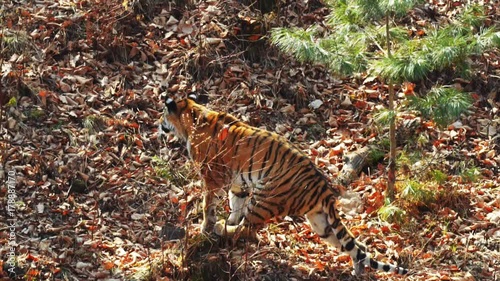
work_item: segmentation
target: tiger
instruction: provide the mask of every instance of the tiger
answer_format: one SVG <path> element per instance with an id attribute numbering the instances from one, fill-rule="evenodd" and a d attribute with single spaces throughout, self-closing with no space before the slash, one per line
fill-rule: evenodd
<path id="1" fill-rule="evenodd" d="M 199 95 L 192 93 L 186 98 L 175 100 L 167 96 L 163 113 L 160 118 L 158 132 L 163 134 L 170 132 L 186 143 L 189 158 L 200 167 L 200 175 L 204 181 L 202 209 L 203 219 L 201 226 L 202 233 L 209 234 L 213 233 L 225 237 L 255 237 L 257 231 L 265 226 L 266 222 L 275 217 L 294 216 L 305 216 L 313 231 L 328 243 L 349 254 L 353 262 L 353 275 L 363 274 L 365 267 L 403 275 L 408 273 L 408 269 L 377 261 L 366 251 L 366 247 L 357 241 L 344 224 L 336 207 L 336 201 L 343 192 L 333 186 L 325 175 L 304 152 L 290 142 L 286 138 L 275 133 L 248 125 L 229 113 L 213 111 L 201 104 Z M 228 188 L 230 214 L 227 220 L 217 221 L 215 198 L 220 188 Z"/>

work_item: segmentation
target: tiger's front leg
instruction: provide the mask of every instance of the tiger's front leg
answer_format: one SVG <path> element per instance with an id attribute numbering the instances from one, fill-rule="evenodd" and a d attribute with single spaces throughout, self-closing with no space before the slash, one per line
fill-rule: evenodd
<path id="1" fill-rule="evenodd" d="M 203 195 L 203 203 L 202 207 L 203 217 L 203 221 L 201 225 L 201 229 L 202 233 L 208 234 L 212 233 L 215 224 L 217 220 L 216 215 L 216 204 L 217 206 L 216 194 L 215 194 L 219 187 L 217 183 L 209 177 L 205 177 L 205 189 Z"/>
<path id="2" fill-rule="evenodd" d="M 215 211 L 216 207 L 215 205 L 214 198 L 215 196 L 213 192 L 209 190 L 208 190 L 204 192 L 203 197 L 203 204 L 202 208 L 203 212 L 203 220 L 201 225 L 201 229 L 202 233 L 207 234 L 213 233 L 213 229 L 217 219 L 216 220 L 216 215 Z"/>

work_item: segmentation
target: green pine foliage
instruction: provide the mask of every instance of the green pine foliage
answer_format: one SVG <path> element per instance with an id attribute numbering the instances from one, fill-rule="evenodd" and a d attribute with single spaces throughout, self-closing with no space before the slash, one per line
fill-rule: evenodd
<path id="1" fill-rule="evenodd" d="M 431 178 L 438 184 L 440 185 L 445 183 L 447 181 L 448 177 L 445 173 L 440 170 L 436 169 L 435 169 L 430 172 L 430 174 Z"/>
<path id="2" fill-rule="evenodd" d="M 418 182 L 413 180 L 410 180 L 404 183 L 400 197 L 410 202 L 426 204 L 428 204 L 434 200 L 433 195 L 431 191 L 425 188 L 422 184 Z"/>
<path id="3" fill-rule="evenodd" d="M 327 27 L 313 26 L 306 29 L 292 28 L 277 28 L 271 31 L 271 41 L 286 53 L 292 54 L 303 62 L 319 63 L 328 67 L 335 75 L 346 76 L 367 73 L 389 83 L 416 82 L 425 80 L 431 73 L 447 72 L 448 77 L 468 77 L 474 73 L 471 57 L 482 55 L 486 50 L 500 46 L 500 32 L 493 27 L 485 27 L 486 17 L 482 5 L 472 4 L 467 6 L 447 25 L 427 24 L 421 36 L 410 36 L 405 27 L 396 25 L 397 18 L 406 15 L 411 8 L 423 1 L 415 0 L 352 0 L 327 0 L 332 12 L 326 19 Z M 425 117 L 432 119 L 443 126 L 459 117 L 473 103 L 467 94 L 458 92 L 449 87 L 434 87 L 429 93 L 419 93 L 423 98 L 410 98 L 410 108 L 418 111 Z M 382 124 L 395 117 L 396 113 L 380 112 L 377 117 Z M 389 29 L 391 56 L 387 56 L 387 48 L 386 19 L 390 19 L 391 25 Z"/>
<path id="4" fill-rule="evenodd" d="M 406 211 L 399 207 L 393 204 L 387 203 L 378 210 L 377 213 L 381 220 L 385 221 L 398 222 L 400 223 L 404 221 L 406 215 Z"/>
<path id="5" fill-rule="evenodd" d="M 410 39 L 404 42 L 400 41 L 392 58 L 385 58 L 380 61 L 374 61 L 370 68 L 372 72 L 382 77 L 397 82 L 411 81 L 412 82 L 420 81 L 432 72 L 436 71 L 440 72 L 448 70 L 455 70 L 461 76 L 466 76 L 470 75 L 470 63 L 468 57 L 481 55 L 485 50 L 500 46 L 500 33 L 493 28 L 483 28 L 485 17 L 481 6 L 477 5 L 469 5 L 453 22 L 446 26 L 429 26 L 426 31 L 427 37 Z"/>
<path id="6" fill-rule="evenodd" d="M 378 124 L 380 125 L 387 126 L 396 119 L 396 112 L 393 110 L 383 109 L 375 113 L 374 117 L 374 121 Z"/>
<path id="7" fill-rule="evenodd" d="M 331 0 L 326 2 L 330 7 L 332 12 L 327 18 L 328 31 L 318 32 L 323 29 L 315 26 L 306 29 L 288 28 L 277 28 L 272 30 L 271 41 L 286 53 L 292 54 L 301 61 L 319 63 L 326 65 L 337 75 L 349 75 L 366 71 L 370 66 L 370 62 L 385 56 L 385 46 L 386 38 L 384 24 L 376 24 L 382 21 L 387 13 L 398 15 L 403 15 L 407 13 L 408 9 L 420 1 L 414 0 L 386 1 L 361 0 L 351 1 L 335 1 Z M 391 37 L 402 44 L 409 39 L 406 29 L 399 27 L 395 27 L 390 30 Z"/>
<path id="8" fill-rule="evenodd" d="M 343 75 L 349 75 L 353 73 L 364 71 L 366 66 L 366 61 L 365 57 L 367 46 L 366 41 L 366 37 L 358 37 L 362 33 L 354 32 L 350 32 L 348 27 L 339 31 L 338 37 L 314 37 L 319 33 L 315 27 L 304 29 L 293 28 L 291 29 L 283 28 L 275 29 L 272 34 L 272 42 L 280 48 L 283 52 L 294 54 L 299 61 L 320 63 L 324 64 L 334 72 Z"/>
<path id="9" fill-rule="evenodd" d="M 425 97 L 418 97 L 414 96 L 409 98 L 409 108 L 420 112 L 423 116 L 433 120 L 440 126 L 446 126 L 455 120 L 471 106 L 473 101 L 469 94 L 461 92 L 454 88 L 441 86 L 442 87 L 434 87 Z"/>
<path id="10" fill-rule="evenodd" d="M 368 70 L 384 80 L 399 83 L 407 81 L 413 82 L 422 80 L 432 72 L 450 70 L 459 70 L 457 74 L 462 75 L 470 72 L 469 57 L 482 54 L 485 50 L 500 46 L 500 33 L 493 28 L 484 28 L 485 18 L 482 6 L 473 4 L 468 6 L 458 15 L 454 21 L 445 26 L 429 24 L 425 30 L 426 36 L 411 38 L 403 27 L 395 26 L 390 28 L 390 40 L 394 51 L 392 57 L 385 56 L 386 38 L 384 23 L 384 16 L 404 16 L 410 9 L 421 1 L 413 0 L 382 0 L 378 1 L 368 0 L 349 1 L 345 0 L 330 0 L 326 2 L 331 7 L 331 13 L 326 19 L 327 29 L 317 26 L 313 26 L 306 29 L 299 29 L 277 28 L 272 30 L 271 37 L 272 42 L 285 52 L 292 54 L 302 61 L 320 63 L 329 67 L 335 75 L 350 75 Z"/>
<path id="11" fill-rule="evenodd" d="M 483 26 L 484 22 L 486 19 L 486 17 L 484 13 L 484 8 L 482 5 L 478 4 L 473 4 L 468 6 L 464 9 L 464 10 L 459 16 L 455 22 L 455 24 L 457 24 L 463 27 L 467 28 L 471 28 L 479 29 Z"/>
<path id="12" fill-rule="evenodd" d="M 425 59 L 420 57 L 415 53 L 409 53 L 405 56 L 400 55 L 398 51 L 395 56 L 383 58 L 383 59 L 374 61 L 370 68 L 376 75 L 386 80 L 394 82 L 411 81 L 416 81 L 425 78 L 431 69 L 429 62 Z"/>
<path id="13" fill-rule="evenodd" d="M 17 101 L 16 97 L 11 97 L 7 103 L 6 106 L 9 107 L 13 107 L 17 106 Z"/>
<path id="14" fill-rule="evenodd" d="M 500 32 L 494 30 L 496 29 L 492 28 L 485 28 L 487 29 L 483 29 L 480 33 L 476 35 L 477 37 L 477 48 L 479 48 L 475 51 L 478 53 L 482 50 L 485 50 L 500 46 Z"/>
<path id="15" fill-rule="evenodd" d="M 325 0 L 331 12 L 323 25 L 314 25 L 305 29 L 293 28 L 277 28 L 271 31 L 271 41 L 280 49 L 304 62 L 320 63 L 329 68 L 333 74 L 344 77 L 369 75 L 377 78 L 388 85 L 388 109 L 381 110 L 374 115 L 375 121 L 389 128 L 389 163 L 396 163 L 396 127 L 400 110 L 412 110 L 444 127 L 459 118 L 473 104 L 469 94 L 461 92 L 450 86 L 436 86 L 426 93 L 417 92 L 415 96 L 409 96 L 407 102 L 396 103 L 394 84 L 409 82 L 421 83 L 423 89 L 428 89 L 430 78 L 442 75 L 447 81 L 459 77 L 469 78 L 474 72 L 473 58 L 481 56 L 488 49 L 500 47 L 500 32 L 494 27 L 487 28 L 484 7 L 476 4 L 470 4 L 464 8 L 448 23 L 425 23 L 416 35 L 409 31 L 407 26 L 397 24 L 399 19 L 406 16 L 413 7 L 424 1 L 414 0 Z M 414 182 L 409 182 L 401 189 L 401 198 L 408 201 L 423 202 L 430 202 L 433 198 L 427 190 Z M 396 165 L 391 165 L 388 170 L 389 179 L 387 188 L 386 199 L 390 202 L 394 200 Z M 379 210 L 380 218 L 397 217 L 401 218 L 405 215 L 396 207 L 390 204 Z M 428 142 L 428 138 L 422 137 L 418 142 L 423 143 Z M 436 174 L 438 178 L 442 175 Z"/>

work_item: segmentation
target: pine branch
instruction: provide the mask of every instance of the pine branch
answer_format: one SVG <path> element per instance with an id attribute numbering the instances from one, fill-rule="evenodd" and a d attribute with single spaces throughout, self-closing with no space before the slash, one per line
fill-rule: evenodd
<path id="1" fill-rule="evenodd" d="M 326 38 L 315 38 L 315 31 L 312 29 L 305 30 L 301 29 L 291 29 L 280 28 L 271 30 L 271 37 L 272 43 L 278 46 L 283 52 L 293 54 L 299 61 L 320 63 L 324 64 L 336 74 L 346 75 L 350 75 L 356 72 L 364 71 L 366 68 L 366 57 L 365 59 L 366 47 L 365 36 L 358 32 L 349 33 L 344 29 L 340 29 Z"/>
<path id="2" fill-rule="evenodd" d="M 382 0 L 380 1 L 371 1 L 374 2 L 380 2 L 380 8 L 383 14 L 392 14 L 397 17 L 400 17 L 406 15 L 410 9 L 411 9 L 416 5 L 420 3 L 421 3 L 425 2 L 421 0 Z M 365 1 L 369 1 L 371 0 L 367 0 Z"/>
<path id="3" fill-rule="evenodd" d="M 392 57 L 374 61 L 370 68 L 373 73 L 384 79 L 396 82 L 413 81 L 417 81 L 423 79 L 432 70 L 431 66 L 426 58 L 421 56 L 419 53 L 408 54 L 407 56 L 402 56 L 398 53 Z"/>
<path id="4" fill-rule="evenodd" d="M 478 4 L 470 4 L 466 6 L 463 12 L 459 14 L 457 18 L 454 22 L 455 25 L 459 25 L 469 29 L 472 28 L 480 29 L 482 25 L 483 26 L 486 19 L 485 8 L 483 5 Z"/>
<path id="5" fill-rule="evenodd" d="M 478 54 L 483 52 L 483 50 L 490 49 L 496 47 L 500 47 L 500 33 L 499 31 L 495 31 L 495 28 L 491 27 L 493 28 L 486 28 L 481 30 L 476 36 L 476 41 L 478 43 L 470 48 L 475 47 L 477 48 L 470 51 Z"/>
<path id="6" fill-rule="evenodd" d="M 359 26 L 363 24 L 363 17 L 360 10 L 356 7 L 355 1 L 337 1 L 329 0 L 331 1 L 326 1 L 330 8 L 332 12 L 331 14 L 327 16 L 327 20 L 326 23 L 331 27 L 347 25 Z"/>
<path id="7" fill-rule="evenodd" d="M 321 48 L 312 40 L 315 32 L 312 28 L 307 30 L 296 28 L 291 29 L 283 28 L 277 28 L 272 30 L 271 35 L 271 42 L 276 45 L 284 52 L 293 54 L 301 61 L 315 61 L 322 62 L 327 60 L 329 55 L 326 51 Z"/>
<path id="8" fill-rule="evenodd" d="M 415 110 L 421 113 L 425 117 L 433 120 L 441 127 L 445 126 L 459 118 L 460 115 L 467 112 L 468 108 L 472 105 L 473 101 L 469 94 L 460 91 L 451 87 L 442 86 L 438 87 L 434 87 L 425 97 L 409 97 L 409 109 Z"/>

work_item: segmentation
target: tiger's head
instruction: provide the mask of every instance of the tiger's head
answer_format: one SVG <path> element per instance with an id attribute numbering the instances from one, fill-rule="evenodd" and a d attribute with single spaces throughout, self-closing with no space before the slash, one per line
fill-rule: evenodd
<path id="1" fill-rule="evenodd" d="M 204 110 L 203 106 L 197 103 L 199 100 L 204 101 L 203 97 L 199 96 L 194 93 L 190 93 L 187 98 L 181 99 L 176 101 L 169 97 L 165 97 L 165 107 L 162 116 L 161 115 L 158 131 L 160 135 L 171 132 L 183 140 L 187 140 L 198 116 Z"/>

